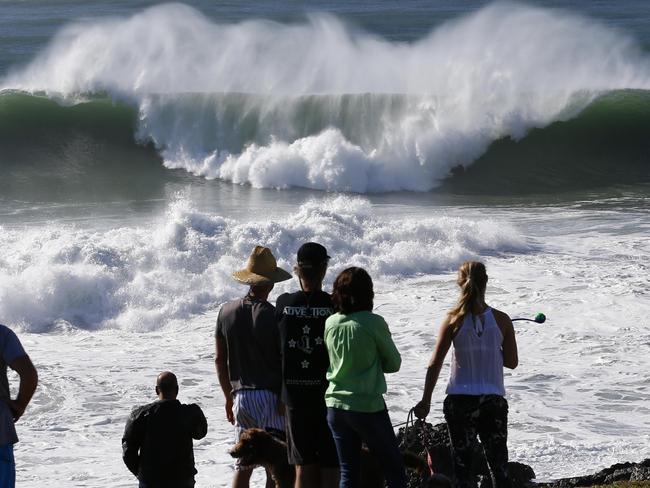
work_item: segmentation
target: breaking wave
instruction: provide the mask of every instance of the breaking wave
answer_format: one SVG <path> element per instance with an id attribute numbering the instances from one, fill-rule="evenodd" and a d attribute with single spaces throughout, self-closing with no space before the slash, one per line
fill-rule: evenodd
<path id="1" fill-rule="evenodd" d="M 353 29 L 331 15 L 314 15 L 302 24 L 282 24 L 266 21 L 248 21 L 236 24 L 216 24 L 189 6 L 172 4 L 153 7 L 133 16 L 71 24 L 58 33 L 47 48 L 28 65 L 0 80 L 0 106 L 25 104 L 26 93 L 48 97 L 61 105 L 60 111 L 52 107 L 48 113 L 64 118 L 71 113 L 96 112 L 106 128 L 89 116 L 90 126 L 104 137 L 154 146 L 168 168 L 180 168 L 200 176 L 271 188 L 302 187 L 330 191 L 377 192 L 405 190 L 422 192 L 440 186 L 454 168 L 469 167 L 501 140 L 522 141 L 531 131 L 573 119 L 600 97 L 637 89 L 647 117 L 650 70 L 647 56 L 626 35 L 571 13 L 499 2 L 455 21 L 449 21 L 414 43 L 396 43 Z M 561 167 L 551 154 L 540 163 Z M 11 132 L 11 118 L 0 127 Z M 581 159 L 570 164 L 590 165 Z M 623 96 L 623 107 L 633 98 Z M 589 153 L 588 145 L 575 148 Z"/>

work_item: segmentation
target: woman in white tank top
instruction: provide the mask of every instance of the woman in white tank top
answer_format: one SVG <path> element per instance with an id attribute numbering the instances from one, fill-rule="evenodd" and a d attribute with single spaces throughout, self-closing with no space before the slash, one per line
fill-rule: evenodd
<path id="1" fill-rule="evenodd" d="M 459 269 L 457 282 L 461 290 L 461 296 L 455 308 L 448 313 L 440 328 L 437 343 L 428 367 L 422 399 L 414 408 L 415 415 L 423 420 L 429 413 L 432 394 L 449 348 L 453 345 L 451 372 L 444 403 L 444 412 L 449 430 L 454 466 L 455 487 L 477 487 L 476 475 L 472 472 L 472 459 L 477 446 L 477 435 L 480 439 L 492 479 L 493 488 L 510 487 L 507 471 L 507 420 L 508 404 L 504 397 L 503 366 L 513 369 L 518 365 L 517 347 L 513 325 L 507 314 L 491 308 L 485 302 L 485 292 L 488 278 L 484 264 L 478 262 L 466 262 Z"/>

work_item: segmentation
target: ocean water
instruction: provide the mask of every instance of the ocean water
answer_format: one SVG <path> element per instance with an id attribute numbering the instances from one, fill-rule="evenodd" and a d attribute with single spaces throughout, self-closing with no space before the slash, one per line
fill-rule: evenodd
<path id="1" fill-rule="evenodd" d="M 650 458 L 650 305 L 647 255 L 650 250 L 650 6 L 644 1 L 503 3 L 463 2 L 192 2 L 185 3 L 48 1 L 0 2 L 0 321 L 16 329 L 40 372 L 41 384 L 19 428 L 18 476 L 21 486 L 134 486 L 134 479 L 121 463 L 120 439 L 130 407 L 152 401 L 156 373 L 169 368 L 181 379 L 181 401 L 200 403 L 209 419 L 209 434 L 195 445 L 198 487 L 228 487 L 232 471 L 227 450 L 233 438 L 214 370 L 214 323 L 220 304 L 246 291 L 229 277 L 257 243 L 270 246 L 284 269 L 291 269 L 297 247 L 308 239 L 326 244 L 332 259 L 326 287 L 339 271 L 352 264 L 368 268 L 376 282 L 376 310 L 386 318 L 403 357 L 402 371 L 389 377 L 386 400 L 394 423 L 402 422 L 420 395 L 426 366 L 440 321 L 457 297 L 454 272 L 465 259 L 482 259 L 489 268 L 488 303 L 520 318 L 545 312 L 546 324 L 516 323 L 521 366 L 505 375 L 510 409 L 509 447 L 512 460 L 531 464 L 540 480 L 583 474 L 619 462 Z M 444 366 L 429 420 L 440 421 L 448 368 Z M 278 285 L 272 296 L 297 287 L 295 280 Z"/>

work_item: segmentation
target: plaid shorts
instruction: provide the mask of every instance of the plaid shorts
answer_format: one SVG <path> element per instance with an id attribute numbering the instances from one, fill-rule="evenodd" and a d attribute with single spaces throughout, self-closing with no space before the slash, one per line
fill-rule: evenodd
<path id="1" fill-rule="evenodd" d="M 245 430 L 252 428 L 260 428 L 268 431 L 272 433 L 279 433 L 284 436 L 285 428 L 285 419 L 278 413 L 279 395 L 267 390 L 243 389 L 235 391 L 234 396 L 233 412 L 235 419 L 235 443 L 237 443 Z M 251 466 L 241 465 L 239 458 L 235 462 L 235 469 L 240 470 L 245 470 L 252 469 L 256 466 Z"/>

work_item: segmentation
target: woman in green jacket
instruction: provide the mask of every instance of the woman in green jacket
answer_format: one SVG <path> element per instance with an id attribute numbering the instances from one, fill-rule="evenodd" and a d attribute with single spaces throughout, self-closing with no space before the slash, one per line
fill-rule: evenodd
<path id="1" fill-rule="evenodd" d="M 392 340 L 387 324 L 381 316 L 372 313 L 374 293 L 372 280 L 365 270 L 354 266 L 343 271 L 335 281 L 332 296 L 333 303 L 338 312 L 327 319 L 325 329 L 325 341 L 328 352 L 330 364 L 327 374 L 329 385 L 325 397 L 328 410 L 328 421 L 338 452 L 341 471 L 340 488 L 351 488 L 359 486 L 361 446 L 363 442 L 381 463 L 389 488 L 405 488 L 407 482 L 405 470 L 396 439 L 383 398 L 386 388 L 384 373 L 398 372 L 401 364 L 401 357 Z"/>

